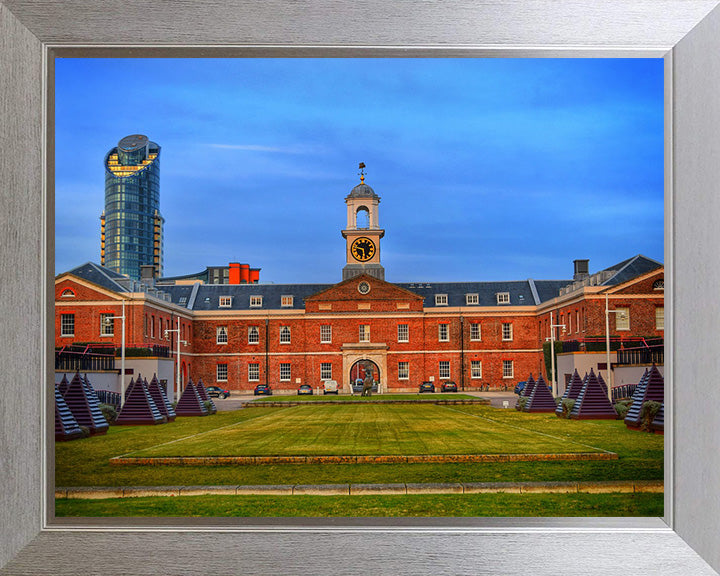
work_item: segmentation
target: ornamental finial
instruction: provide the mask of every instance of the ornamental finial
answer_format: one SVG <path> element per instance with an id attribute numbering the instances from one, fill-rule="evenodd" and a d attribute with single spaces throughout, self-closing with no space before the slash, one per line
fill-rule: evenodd
<path id="1" fill-rule="evenodd" d="M 364 179 L 365 175 L 364 172 L 364 168 L 367 166 L 362 162 L 360 162 L 359 165 L 360 172 L 359 174 L 361 177 L 361 184 L 364 184 Z"/>

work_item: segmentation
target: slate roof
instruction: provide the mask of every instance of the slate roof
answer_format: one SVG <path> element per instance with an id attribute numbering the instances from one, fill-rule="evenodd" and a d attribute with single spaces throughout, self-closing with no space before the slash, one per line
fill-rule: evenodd
<path id="1" fill-rule="evenodd" d="M 608 286 L 621 284 L 639 276 L 647 273 L 663 266 L 662 263 L 646 257 L 642 255 L 637 255 L 631 258 L 606 269 L 607 270 L 615 270 L 616 274 L 604 282 L 602 285 Z"/>
<path id="2" fill-rule="evenodd" d="M 121 274 L 115 272 L 107 268 L 91 262 L 88 262 L 66 272 L 89 281 L 109 290 L 117 292 L 127 292 L 130 291 L 116 280 L 127 281 L 127 277 Z"/>

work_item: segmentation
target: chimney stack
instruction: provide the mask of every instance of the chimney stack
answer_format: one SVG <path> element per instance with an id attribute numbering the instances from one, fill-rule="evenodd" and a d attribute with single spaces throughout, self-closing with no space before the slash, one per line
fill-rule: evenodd
<path id="1" fill-rule="evenodd" d="M 574 272 L 573 281 L 580 281 L 588 277 L 589 277 L 589 259 L 575 259 L 574 262 Z"/>

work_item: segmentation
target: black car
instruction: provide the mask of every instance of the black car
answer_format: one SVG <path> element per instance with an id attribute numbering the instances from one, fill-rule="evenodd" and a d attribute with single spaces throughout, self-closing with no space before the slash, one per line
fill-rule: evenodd
<path id="1" fill-rule="evenodd" d="M 255 387 L 254 391 L 254 395 L 272 395 L 272 391 L 269 385 L 265 384 L 260 384 Z"/>
<path id="2" fill-rule="evenodd" d="M 441 392 L 457 392 L 458 388 L 456 383 L 451 381 L 447 381 L 442 383 L 441 388 Z"/>
<path id="3" fill-rule="evenodd" d="M 226 389 L 221 388 L 217 386 L 206 386 L 206 391 L 209 397 L 214 397 L 224 399 L 230 396 L 230 391 Z"/>
<path id="4" fill-rule="evenodd" d="M 433 393 L 435 392 L 435 388 L 434 383 L 430 381 L 425 381 L 427 382 L 422 382 L 419 388 L 419 393 L 428 392 Z"/>
<path id="5" fill-rule="evenodd" d="M 520 395 L 522 394 L 524 390 L 527 383 L 526 381 L 521 381 L 515 386 L 514 391 L 515 394 Z"/>
<path id="6" fill-rule="evenodd" d="M 298 387 L 297 395 L 313 395 L 313 391 L 312 387 L 308 384 L 303 384 Z"/>

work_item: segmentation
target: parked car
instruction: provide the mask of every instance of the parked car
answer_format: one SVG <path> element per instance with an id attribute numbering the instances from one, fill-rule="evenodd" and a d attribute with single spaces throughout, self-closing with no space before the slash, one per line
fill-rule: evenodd
<path id="1" fill-rule="evenodd" d="M 333 380 L 324 380 L 323 383 L 323 395 L 330 394 L 338 394 L 338 386 L 337 381 Z"/>
<path id="2" fill-rule="evenodd" d="M 515 385 L 514 393 L 520 396 L 523 392 L 527 383 L 526 381 L 520 381 L 522 382 L 518 382 L 516 386 Z"/>
<path id="3" fill-rule="evenodd" d="M 217 386 L 207 386 L 206 391 L 209 397 L 214 397 L 224 399 L 230 396 L 230 391 L 226 389 L 221 388 Z"/>
<path id="4" fill-rule="evenodd" d="M 447 381 L 442 383 L 441 388 L 441 392 L 457 392 L 458 388 L 456 383 L 452 381 Z"/>
<path id="5" fill-rule="evenodd" d="M 420 384 L 419 389 L 419 393 L 427 392 L 434 393 L 435 391 L 435 387 L 433 382 L 431 381 L 425 381 Z"/>
<path id="6" fill-rule="evenodd" d="M 298 389 L 297 391 L 297 395 L 313 395 L 313 390 L 311 385 L 307 384 L 301 384 Z"/>
<path id="7" fill-rule="evenodd" d="M 352 384 L 353 393 L 362 393 L 363 386 L 363 382 L 361 379 L 357 379 L 353 385 Z M 377 382 L 374 382 L 372 388 L 372 393 L 377 393 L 378 391 L 378 387 Z"/>
<path id="8" fill-rule="evenodd" d="M 269 385 L 265 384 L 260 384 L 255 387 L 254 391 L 254 395 L 272 395 L 272 391 Z"/>

